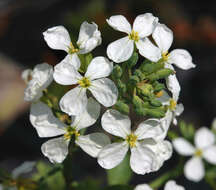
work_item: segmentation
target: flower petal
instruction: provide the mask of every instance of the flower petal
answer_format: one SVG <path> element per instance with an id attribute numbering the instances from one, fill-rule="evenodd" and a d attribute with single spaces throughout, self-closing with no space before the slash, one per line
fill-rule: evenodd
<path id="1" fill-rule="evenodd" d="M 161 49 L 162 53 L 167 53 L 172 44 L 173 40 L 173 33 L 166 25 L 158 23 L 152 35 L 153 38 L 160 49 Z"/>
<path id="2" fill-rule="evenodd" d="M 88 100 L 87 106 L 85 111 L 80 114 L 76 116 L 71 126 L 75 126 L 78 131 L 83 128 L 89 127 L 90 126 L 94 124 L 97 120 L 100 114 L 100 104 L 97 102 L 91 97 Z"/>
<path id="3" fill-rule="evenodd" d="M 143 175 L 147 173 L 149 173 L 153 171 L 155 166 L 155 154 L 148 148 L 140 145 L 140 143 L 137 143 L 137 145 L 135 147 L 131 148 L 131 152 L 130 163 L 131 168 L 135 173 Z"/>
<path id="4" fill-rule="evenodd" d="M 62 111 L 68 114 L 69 115 L 78 115 L 82 113 L 86 110 L 87 102 L 86 89 L 78 87 L 75 87 L 64 95 L 61 99 L 59 104 Z"/>
<path id="5" fill-rule="evenodd" d="M 177 138 L 173 140 L 173 145 L 176 151 L 181 155 L 186 156 L 190 156 L 194 154 L 195 150 L 195 149 L 188 141 L 183 138 L 179 137 L 181 138 Z"/>
<path id="6" fill-rule="evenodd" d="M 69 141 L 64 139 L 64 137 L 58 137 L 60 138 L 56 138 L 49 140 L 43 144 L 41 148 L 42 152 L 45 156 L 49 158 L 50 162 L 55 163 L 62 163 L 66 157 L 68 153 L 68 151 Z"/>
<path id="7" fill-rule="evenodd" d="M 149 185 L 145 184 L 139 184 L 141 185 L 137 185 L 134 190 L 153 190 Z"/>
<path id="8" fill-rule="evenodd" d="M 132 55 L 134 48 L 134 42 L 131 40 L 130 40 L 128 36 L 123 38 L 122 38 L 113 42 L 108 45 L 107 50 L 107 54 L 108 58 L 112 60 L 117 63 L 120 63 L 128 60 Z"/>
<path id="9" fill-rule="evenodd" d="M 94 133 L 87 135 L 83 136 L 79 136 L 77 140 L 75 141 L 78 146 L 80 146 L 80 148 L 88 154 L 93 157 L 97 157 L 100 151 L 107 145 L 111 143 L 109 137 L 102 133 Z"/>
<path id="10" fill-rule="evenodd" d="M 146 14 L 138 15 L 136 18 L 133 24 L 133 30 L 136 32 L 138 32 L 140 38 L 143 38 L 148 36 L 151 35 L 155 28 L 158 22 L 158 18 L 153 16 L 151 13 L 144 13 Z"/>
<path id="11" fill-rule="evenodd" d="M 131 132 L 131 121 L 127 115 L 124 115 L 117 111 L 117 110 L 109 109 L 111 110 L 107 110 L 103 115 L 101 119 L 101 124 L 104 130 L 113 135 L 126 139 L 127 135 L 129 135 Z"/>
<path id="12" fill-rule="evenodd" d="M 53 76 L 55 81 L 60 84 L 64 85 L 68 85 L 77 84 L 77 81 L 82 78 L 82 77 L 73 65 L 72 63 L 67 61 L 68 58 L 62 61 L 54 67 L 54 72 Z"/>
<path id="13" fill-rule="evenodd" d="M 26 84 L 28 84 L 29 80 L 30 79 L 32 74 L 32 70 L 30 69 L 26 69 L 22 72 L 21 77 Z"/>
<path id="14" fill-rule="evenodd" d="M 153 138 L 158 136 L 162 134 L 163 132 L 163 127 L 162 129 L 161 124 L 159 120 L 157 119 L 149 119 L 145 121 L 141 123 L 140 123 L 138 127 L 134 133 L 134 134 L 138 136 L 138 140 L 149 138 Z"/>
<path id="15" fill-rule="evenodd" d="M 102 40 L 101 36 L 101 32 L 98 29 L 97 23 L 96 25 L 94 22 L 91 24 L 87 23 L 89 22 L 84 21 L 81 25 L 80 29 L 79 36 L 77 43 L 80 49 L 80 54 L 85 54 L 90 52 L 96 47 L 101 44 Z"/>
<path id="16" fill-rule="evenodd" d="M 100 166 L 106 169 L 111 169 L 115 167 L 122 162 L 127 152 L 129 147 L 127 143 L 124 141 L 125 142 L 117 143 L 113 143 L 106 146 L 101 150 L 98 156 L 98 162 Z"/>
<path id="17" fill-rule="evenodd" d="M 205 127 L 201 127 L 203 128 L 200 128 L 196 131 L 195 136 L 195 144 L 197 148 L 202 149 L 207 148 L 214 144 L 215 142 L 215 137 L 212 131 Z"/>
<path id="18" fill-rule="evenodd" d="M 203 151 L 203 156 L 207 162 L 212 163 L 210 164 L 216 165 L 216 145 L 212 145 L 214 146 L 211 146 Z"/>
<path id="19" fill-rule="evenodd" d="M 192 58 L 189 52 L 183 49 L 176 49 L 172 51 L 171 50 L 170 55 L 168 61 L 171 64 L 173 64 L 182 69 L 187 70 L 193 68 L 197 67 L 196 66 L 194 63 L 193 65 Z"/>
<path id="20" fill-rule="evenodd" d="M 136 41 L 136 46 L 138 49 L 140 54 L 151 61 L 156 62 L 161 58 L 161 53 L 160 49 L 153 44 L 148 38 L 142 38 L 144 39 L 140 39 L 137 43 Z"/>
<path id="21" fill-rule="evenodd" d="M 127 33 L 128 34 L 132 33 L 131 32 L 131 26 L 130 24 L 124 16 L 120 15 L 114 15 L 116 16 L 111 16 L 110 18 L 106 20 L 109 25 L 116 30 Z"/>
<path id="22" fill-rule="evenodd" d="M 79 58 L 77 54 L 76 53 L 70 54 L 69 54 L 64 58 L 65 59 L 60 62 L 65 62 L 72 65 L 75 69 L 76 70 L 78 70 L 80 67 L 81 63 Z"/>
<path id="23" fill-rule="evenodd" d="M 61 26 L 57 26 L 55 27 L 49 28 L 47 31 L 43 32 L 43 35 L 46 42 L 50 48 L 58 50 L 63 50 L 67 52 L 68 52 L 68 48 L 70 47 L 71 40 L 68 32 L 65 27 Z"/>
<path id="24" fill-rule="evenodd" d="M 36 130 L 40 138 L 41 137 L 52 137 L 64 134 L 65 132 L 64 127 L 66 127 L 63 123 L 54 116 L 51 109 L 45 104 L 39 101 L 37 103 L 33 103 L 31 104 L 30 113 L 30 121 L 33 126 Z"/>
<path id="25" fill-rule="evenodd" d="M 175 181 L 171 180 L 167 182 L 164 188 L 164 190 L 185 190 L 185 188 L 183 186 L 177 185 Z"/>
<path id="26" fill-rule="evenodd" d="M 179 116 L 183 113 L 184 109 L 184 108 L 183 104 L 177 104 L 175 111 L 175 116 Z"/>
<path id="27" fill-rule="evenodd" d="M 184 169 L 184 174 L 187 179 L 195 182 L 199 182 L 204 177 L 205 173 L 204 166 L 202 161 L 201 158 L 197 157 L 194 157 L 192 158 L 188 161 L 186 163 Z"/>
<path id="28" fill-rule="evenodd" d="M 86 74 L 85 72 L 85 77 L 89 77 L 92 80 L 100 78 L 106 77 L 110 75 L 113 69 L 113 63 L 109 61 L 109 60 L 104 57 L 100 56 L 93 58 L 90 64 L 87 69 Z"/>
<path id="29" fill-rule="evenodd" d="M 100 79 L 99 79 L 92 81 L 92 85 L 88 88 L 99 103 L 101 103 L 103 106 L 108 107 L 112 106 L 116 103 L 118 96 L 118 91 L 117 87 L 116 87 L 114 82 L 107 78 L 102 78 Z"/>

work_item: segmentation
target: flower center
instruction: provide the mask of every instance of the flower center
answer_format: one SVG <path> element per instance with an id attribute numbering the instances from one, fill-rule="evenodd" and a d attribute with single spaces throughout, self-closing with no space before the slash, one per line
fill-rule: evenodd
<path id="1" fill-rule="evenodd" d="M 203 153 L 204 152 L 200 149 L 197 149 L 194 154 L 196 157 L 201 157 Z"/>
<path id="2" fill-rule="evenodd" d="M 74 47 L 71 41 L 68 52 L 70 54 L 76 53 L 80 50 L 79 49 Z"/>
<path id="3" fill-rule="evenodd" d="M 133 147 L 136 146 L 137 138 L 137 136 L 132 133 L 133 134 L 128 135 L 126 138 L 127 143 L 131 146 L 129 147 Z"/>
<path id="4" fill-rule="evenodd" d="M 162 57 L 163 61 L 166 61 L 164 62 L 168 61 L 168 59 L 170 55 L 167 50 L 166 52 L 162 53 Z"/>
<path id="5" fill-rule="evenodd" d="M 84 77 L 78 81 L 78 84 L 83 88 L 87 88 L 91 85 L 91 81 L 86 77 Z"/>
<path id="6" fill-rule="evenodd" d="M 162 90 L 158 92 L 154 95 L 158 98 L 161 98 L 159 97 L 163 96 L 164 92 Z"/>
<path id="7" fill-rule="evenodd" d="M 74 137 L 76 138 L 80 136 L 80 133 L 73 127 L 70 126 L 66 128 L 66 133 L 64 135 L 64 139 L 66 140 L 70 140 L 72 135 L 76 136 Z"/>
<path id="8" fill-rule="evenodd" d="M 170 99 L 170 103 L 169 107 L 173 112 L 175 110 L 177 103 L 174 99 Z"/>
<path id="9" fill-rule="evenodd" d="M 129 39 L 132 40 L 134 40 L 136 43 L 139 39 L 139 36 L 137 31 L 136 33 L 133 29 L 132 31 L 129 35 Z"/>

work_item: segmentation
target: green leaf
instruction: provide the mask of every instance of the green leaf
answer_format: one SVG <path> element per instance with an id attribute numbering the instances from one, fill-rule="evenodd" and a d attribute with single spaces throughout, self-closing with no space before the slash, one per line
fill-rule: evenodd
<path id="1" fill-rule="evenodd" d="M 134 50 L 134 52 L 130 58 L 130 59 L 126 61 L 126 63 L 129 69 L 130 68 L 131 68 L 135 66 L 138 61 L 139 55 L 138 57 L 138 52 L 137 54 Z"/>
<path id="2" fill-rule="evenodd" d="M 123 184 L 122 185 L 128 184 L 132 176 L 132 173 L 129 162 L 130 158 L 129 154 L 127 154 L 124 160 L 116 167 L 110 170 L 107 170 L 107 176 L 108 184 L 111 185 Z M 117 186 L 115 188 L 111 188 L 111 189 L 115 190 L 114 189 L 118 190 L 119 188 Z"/>
<path id="3" fill-rule="evenodd" d="M 114 107 L 116 109 L 121 112 L 121 113 L 126 114 L 128 115 L 130 110 L 129 106 L 121 100 L 118 100 Z"/>

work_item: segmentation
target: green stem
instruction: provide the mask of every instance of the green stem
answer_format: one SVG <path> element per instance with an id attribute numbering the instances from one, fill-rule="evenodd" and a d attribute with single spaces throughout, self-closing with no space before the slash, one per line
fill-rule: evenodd
<path id="1" fill-rule="evenodd" d="M 166 183 L 169 179 L 173 179 L 178 177 L 182 175 L 183 171 L 183 163 L 184 163 L 182 158 L 180 158 L 179 165 L 178 163 L 177 167 L 163 174 L 159 177 L 151 182 L 150 181 L 150 186 L 154 189 L 156 189 L 160 187 Z"/>
<path id="2" fill-rule="evenodd" d="M 216 183 L 215 179 L 210 178 L 206 177 L 205 176 L 205 181 L 211 186 L 213 190 L 216 190 Z"/>

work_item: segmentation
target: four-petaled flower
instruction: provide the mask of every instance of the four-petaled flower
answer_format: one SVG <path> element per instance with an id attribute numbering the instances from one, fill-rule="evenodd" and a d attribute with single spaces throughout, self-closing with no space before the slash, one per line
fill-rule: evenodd
<path id="1" fill-rule="evenodd" d="M 112 135 L 117 136 L 123 139 L 123 141 L 110 144 L 104 147 L 100 152 L 98 156 L 98 162 L 102 167 L 106 169 L 110 169 L 115 167 L 122 162 L 124 158 L 127 153 L 129 148 L 131 149 L 130 164 L 131 168 L 135 173 L 143 175 L 150 172 L 157 171 L 162 165 L 165 160 L 169 159 L 172 153 L 172 147 L 170 143 L 161 139 L 157 139 L 158 136 L 163 133 L 163 129 L 161 128 L 159 120 L 155 119 L 149 119 L 139 124 L 138 128 L 133 132 L 131 130 L 131 121 L 128 116 L 122 114 L 115 110 L 107 110 L 102 117 L 101 121 L 103 129 Z"/>
<path id="2" fill-rule="evenodd" d="M 184 167 L 184 173 L 186 178 L 192 181 L 197 182 L 201 180 L 205 176 L 205 172 L 204 165 L 202 159 L 203 157 L 208 163 L 216 165 L 216 143 L 215 145 L 216 140 L 214 135 L 208 128 L 204 127 L 201 128 L 196 131 L 194 141 L 195 144 L 195 148 L 190 142 L 181 137 L 177 138 L 173 140 L 173 144 L 175 149 L 180 155 L 187 156 L 192 156 L 192 158 L 188 161 L 186 163 Z"/>
<path id="3" fill-rule="evenodd" d="M 117 63 L 120 63 L 125 61 L 129 59 L 131 56 L 134 50 L 134 43 L 135 43 L 141 55 L 150 60 L 155 62 L 159 60 L 161 55 L 161 54 L 158 48 L 154 46 L 150 40 L 147 37 L 152 34 L 158 22 L 158 18 L 153 16 L 151 13 L 148 13 L 137 16 L 133 24 L 133 29 L 132 29 L 130 24 L 124 16 L 120 15 L 112 16 L 108 19 L 107 18 L 107 23 L 116 30 L 129 34 L 125 37 L 113 42 L 107 46 L 107 54 L 110 59 Z"/>
<path id="4" fill-rule="evenodd" d="M 81 135 L 79 131 L 84 128 L 86 128 L 94 124 L 98 118 L 100 113 L 100 106 L 94 99 L 90 98 L 88 100 L 87 110 L 81 114 L 77 116 L 71 118 L 72 122 L 69 126 L 65 124 L 58 119 L 54 116 L 51 109 L 45 104 L 40 101 L 31 105 L 30 117 L 30 121 L 37 131 L 38 135 L 41 137 L 53 137 L 63 135 L 63 136 L 51 139 L 44 143 L 41 148 L 44 155 L 49 158 L 50 161 L 54 163 L 61 163 L 66 157 L 68 153 L 68 148 L 70 141 L 73 135 L 75 138 L 75 142 L 80 148 L 93 157 L 97 157 L 98 154 L 102 147 L 110 143 L 110 141 L 108 137 L 102 133 L 93 133 L 85 136 Z"/>
<path id="5" fill-rule="evenodd" d="M 95 57 L 90 63 L 84 76 L 81 76 L 79 72 L 70 64 L 63 62 L 55 66 L 54 71 L 54 80 L 58 83 L 64 85 L 78 85 L 68 92 L 61 98 L 60 103 L 61 110 L 70 115 L 77 115 L 81 113 L 85 110 L 87 103 L 87 97 L 86 93 L 87 89 L 90 90 L 93 95 L 97 100 L 100 103 L 106 107 L 110 107 L 116 103 L 118 95 L 118 91 L 113 81 L 105 77 L 109 76 L 113 69 L 113 63 L 107 59 L 103 57 Z"/>
<path id="6" fill-rule="evenodd" d="M 90 52 L 96 47 L 101 44 L 102 40 L 100 31 L 98 30 L 98 26 L 94 23 L 90 24 L 86 21 L 81 24 L 78 40 L 76 44 L 77 46 L 76 48 L 71 41 L 70 36 L 67 30 L 62 26 L 58 26 L 50 28 L 46 31 L 43 33 L 44 37 L 45 40 L 50 48 L 58 50 L 63 50 L 67 52 L 68 54 L 63 61 L 72 64 L 78 70 L 81 64 L 77 54 L 85 54 Z"/>

